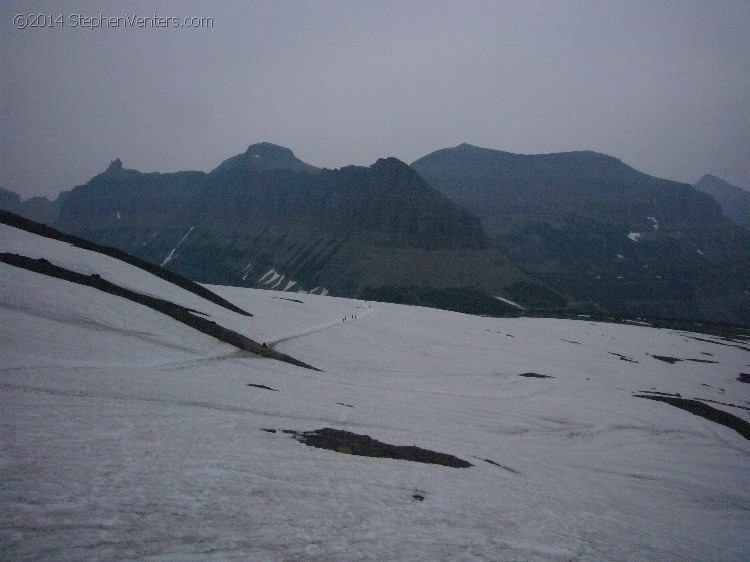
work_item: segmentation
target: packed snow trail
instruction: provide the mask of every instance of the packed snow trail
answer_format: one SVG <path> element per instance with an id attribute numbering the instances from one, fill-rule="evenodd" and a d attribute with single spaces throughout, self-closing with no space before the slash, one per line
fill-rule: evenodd
<path id="1" fill-rule="evenodd" d="M 341 320 L 333 321 L 307 328 L 279 338 L 265 342 L 269 347 L 273 347 L 280 343 L 330 329 L 350 321 L 360 320 L 370 315 L 373 310 L 372 305 L 368 304 L 360 314 L 346 316 Z"/>

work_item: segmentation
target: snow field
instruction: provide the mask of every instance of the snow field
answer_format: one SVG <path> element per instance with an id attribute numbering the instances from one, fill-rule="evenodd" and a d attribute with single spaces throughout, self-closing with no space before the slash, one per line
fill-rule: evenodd
<path id="1" fill-rule="evenodd" d="M 707 336 L 644 327 L 568 320 L 484 318 L 430 309 L 301 294 L 210 286 L 212 290 L 254 315 L 245 318 L 111 258 L 2 226 L 0 250 L 44 259 L 199 311 L 257 341 L 278 342 L 276 349 L 324 370 L 317 372 L 239 352 L 152 310 L 96 290 L 0 264 L 0 550 L 7 559 L 312 560 L 746 560 L 750 554 L 750 443 L 735 431 L 666 404 L 635 398 L 632 394 L 650 390 L 721 402 L 711 404 L 748 421 L 748 402 L 748 386 L 735 380 L 750 362 L 741 344 Z M 304 446 L 283 433 L 263 429 L 308 431 L 328 426 L 368 435 L 392 444 L 415 445 L 458 456 L 476 465 L 465 469 L 348 455 Z M 717 361 L 665 363 L 652 355 Z M 520 378 L 528 371 L 554 378 Z M 267 385 L 278 393 L 246 385 Z"/>

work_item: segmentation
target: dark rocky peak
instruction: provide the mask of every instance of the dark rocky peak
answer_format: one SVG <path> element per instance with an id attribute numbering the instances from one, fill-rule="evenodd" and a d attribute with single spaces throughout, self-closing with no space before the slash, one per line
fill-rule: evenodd
<path id="1" fill-rule="evenodd" d="M 718 177 L 711 174 L 706 174 L 697 182 L 693 185 L 698 189 L 705 192 L 710 193 L 721 190 L 729 192 L 747 192 L 741 188 L 730 183 Z"/>
<path id="2" fill-rule="evenodd" d="M 725 183 L 729 183 L 727 182 L 726 182 L 720 178 L 711 174 L 705 174 L 705 175 L 701 177 L 695 185 L 709 183 L 716 183 L 720 182 Z"/>
<path id="3" fill-rule="evenodd" d="M 410 169 L 408 165 L 402 161 L 397 158 L 393 157 L 379 158 L 374 164 L 370 166 L 374 171 L 383 170 L 399 170 Z"/>
<path id="4" fill-rule="evenodd" d="M 407 164 L 394 157 L 379 158 L 370 168 L 376 179 L 384 180 L 388 183 L 426 183 L 416 171 Z"/>
<path id="5" fill-rule="evenodd" d="M 122 162 L 121 162 L 120 158 L 116 158 L 116 159 L 112 161 L 106 171 L 108 173 L 114 173 L 122 170 L 123 168 Z"/>
<path id="6" fill-rule="evenodd" d="M 249 145 L 245 153 L 248 157 L 255 158 L 268 158 L 283 161 L 283 160 L 290 161 L 296 160 L 296 157 L 291 149 L 270 143 L 264 142 Z"/>
<path id="7" fill-rule="evenodd" d="M 221 163 L 212 173 L 222 173 L 240 170 L 263 170 L 286 169 L 298 172 L 305 172 L 314 173 L 319 169 L 298 159 L 290 149 L 265 142 L 250 145 L 245 152 L 230 158 Z"/>
<path id="8" fill-rule="evenodd" d="M 117 158 L 111 162 L 105 171 L 93 177 L 89 182 L 90 183 L 108 182 L 114 180 L 116 181 L 130 178 L 142 175 L 139 171 L 132 169 L 128 169 L 124 168 L 121 159 Z"/>

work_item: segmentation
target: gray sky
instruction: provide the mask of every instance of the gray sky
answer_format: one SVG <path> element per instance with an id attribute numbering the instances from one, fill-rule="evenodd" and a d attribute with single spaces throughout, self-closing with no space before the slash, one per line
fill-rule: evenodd
<path id="1" fill-rule="evenodd" d="M 0 185 L 26 196 L 54 194 L 86 181 L 120 156 L 125 166 L 145 171 L 209 170 L 254 142 L 267 141 L 291 148 L 299 158 L 316 166 L 370 165 L 379 157 L 394 156 L 409 162 L 435 150 L 464 142 L 511 152 L 540 153 L 587 149 L 609 154 L 648 174 L 692 183 L 708 172 L 750 189 L 750 2 L 743 0 L 582 2 L 378 1 L 160 2 L 155 10 L 151 2 L 4 2 L 0 3 Z M 212 29 L 72 28 L 70 22 L 101 14 L 112 16 L 212 17 Z M 13 16 L 42 13 L 62 15 L 66 27 L 16 29 Z"/>

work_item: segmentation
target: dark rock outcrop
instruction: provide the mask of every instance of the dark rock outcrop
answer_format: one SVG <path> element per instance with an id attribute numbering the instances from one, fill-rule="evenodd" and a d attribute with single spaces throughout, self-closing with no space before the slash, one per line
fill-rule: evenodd
<path id="1" fill-rule="evenodd" d="M 400 446 L 388 444 L 374 439 L 369 436 L 331 428 L 323 428 L 318 430 L 306 432 L 300 432 L 285 430 L 286 433 L 291 433 L 296 440 L 309 446 L 336 451 L 342 453 L 361 456 L 387 458 L 439 465 L 457 468 L 465 468 L 473 466 L 471 463 L 449 454 L 437 452 L 413 446 Z"/>

